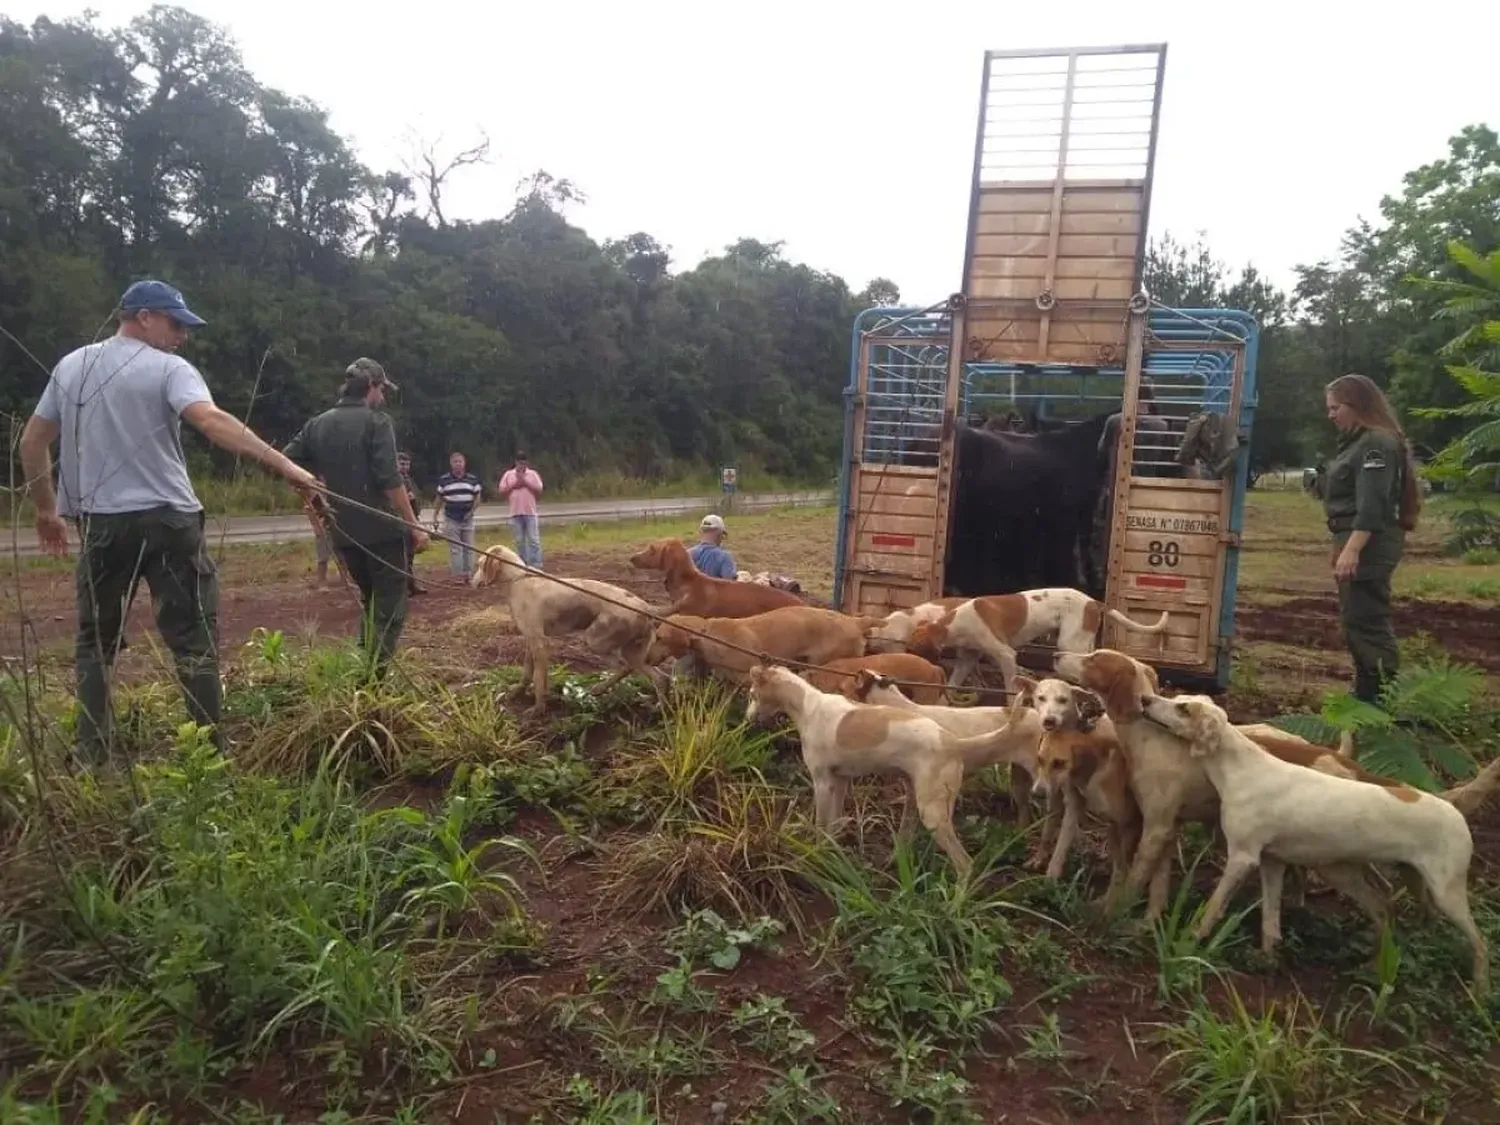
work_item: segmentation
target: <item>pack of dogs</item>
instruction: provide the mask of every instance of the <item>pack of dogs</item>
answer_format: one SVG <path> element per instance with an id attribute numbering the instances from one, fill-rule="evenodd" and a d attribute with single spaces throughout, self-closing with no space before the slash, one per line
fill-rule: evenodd
<path id="1" fill-rule="evenodd" d="M 1179 826 L 1200 822 L 1221 834 L 1228 858 L 1197 929 L 1200 939 L 1212 933 L 1247 874 L 1260 870 L 1262 949 L 1271 953 L 1281 939 L 1281 904 L 1287 867 L 1309 872 L 1352 900 L 1379 928 L 1387 924 L 1391 899 L 1379 867 L 1394 867 L 1409 890 L 1451 921 L 1471 945 L 1475 993 L 1488 992 L 1488 954 L 1468 902 L 1468 873 L 1474 845 L 1468 822 L 1500 785 L 1500 758 L 1463 785 L 1434 795 L 1371 773 L 1357 764 L 1347 740 L 1337 749 L 1315 744 L 1267 724 L 1235 724 L 1209 696 L 1165 696 L 1152 666 L 1097 644 L 1106 618 L 1137 634 L 1160 634 L 1169 618 L 1142 624 L 1074 589 L 1056 588 L 968 598 L 942 598 L 880 617 L 850 615 L 813 605 L 775 584 L 710 578 L 697 571 L 680 540 L 651 542 L 629 559 L 635 569 L 661 571 L 669 606 L 658 610 L 618 585 L 530 572 L 515 553 L 500 545 L 485 551 L 471 583 L 500 590 L 527 648 L 520 691 L 531 691 L 533 713 L 544 711 L 551 646 L 570 635 L 615 669 L 593 689 L 605 692 L 628 673 L 642 673 L 661 692 L 671 679 L 663 664 L 720 679 L 748 692 L 747 719 L 766 724 L 784 717 L 795 727 L 812 787 L 815 824 L 834 832 L 843 823 L 851 782 L 870 775 L 897 778 L 906 794 L 897 837 L 910 838 L 919 819 L 963 879 L 973 865 L 954 827 L 954 812 L 965 774 L 1006 765 L 1020 825 L 1030 824 L 1033 795 L 1047 811 L 1028 865 L 1060 879 L 1086 820 L 1102 823 L 1112 866 L 1102 909 L 1115 915 L 1145 894 L 1148 923 L 1166 910 Z M 1010 700 L 1005 707 L 954 706 L 949 692 L 967 682 L 983 659 L 997 664 Z M 1021 676 L 1016 650 L 1050 637 L 1056 646 L 1052 677 Z"/>

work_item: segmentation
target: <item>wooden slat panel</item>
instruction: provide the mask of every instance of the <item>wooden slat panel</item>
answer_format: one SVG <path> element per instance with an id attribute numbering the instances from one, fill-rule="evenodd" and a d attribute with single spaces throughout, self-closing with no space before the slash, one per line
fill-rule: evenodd
<path id="1" fill-rule="evenodd" d="M 1133 264 L 1140 244 L 1138 235 L 1085 234 L 1064 234 L 1060 235 L 1058 249 L 1059 259 L 1104 257 L 1129 259 Z"/>
<path id="2" fill-rule="evenodd" d="M 860 513 L 858 526 L 862 532 L 917 535 L 930 537 L 933 533 L 933 521 L 931 515 L 926 516 L 872 512 Z"/>
<path id="3" fill-rule="evenodd" d="M 1137 496 L 1157 490 L 1164 490 L 1176 492 L 1207 492 L 1220 496 L 1226 488 L 1226 482 L 1215 480 L 1205 480 L 1193 478 L 1183 478 L 1179 479 L 1150 477 L 1133 477 L 1131 484 L 1132 493 Z M 1149 506 L 1149 500 L 1144 506 Z"/>
<path id="4" fill-rule="evenodd" d="M 856 551 L 854 566 L 860 569 L 886 574 L 900 575 L 911 578 L 924 577 L 930 564 L 930 551 L 925 553 L 908 553 L 890 554 L 861 549 Z"/>
<path id="5" fill-rule="evenodd" d="M 1156 599 L 1169 596 L 1179 603 L 1187 605 L 1205 605 L 1213 593 L 1211 580 L 1193 576 L 1166 574 L 1153 570 L 1145 572 L 1124 571 L 1122 577 L 1122 595 L 1130 606 L 1125 611 L 1135 618 L 1139 614 L 1130 601 L 1132 593 Z"/>
<path id="6" fill-rule="evenodd" d="M 921 475 L 897 473 L 883 470 L 881 466 L 863 466 L 860 473 L 860 496 L 889 495 L 908 497 L 920 496 L 935 497 L 937 484 L 935 471 L 929 471 Z"/>
<path id="7" fill-rule="evenodd" d="M 1133 552 L 1149 552 L 1162 549 L 1160 545 L 1169 542 L 1175 545 L 1177 554 L 1184 556 L 1205 557 L 1217 559 L 1221 546 L 1216 534 L 1190 534 L 1154 531 L 1129 531 L 1124 538 L 1124 549 Z"/>
<path id="8" fill-rule="evenodd" d="M 856 614 L 867 614 L 873 616 L 883 616 L 894 609 L 909 609 L 927 600 L 924 587 L 899 580 L 892 581 L 885 578 L 856 574 L 851 578 L 851 610 Z"/>
<path id="9" fill-rule="evenodd" d="M 1059 300 L 1073 300 L 1128 301 L 1134 290 L 1133 279 L 1098 281 L 1086 279 L 1060 279 L 1053 287 L 1053 294 Z M 971 280 L 968 292 L 972 296 L 983 298 L 1034 298 L 1041 289 L 1037 279 L 976 278 Z"/>
<path id="10" fill-rule="evenodd" d="M 1139 191 L 1071 190 L 1064 192 L 1062 203 L 1062 214 L 1101 213 L 1138 213 L 1141 208 L 1141 195 Z"/>
<path id="11" fill-rule="evenodd" d="M 1221 497 L 1218 493 L 1193 490 L 1155 490 L 1148 495 L 1132 495 L 1126 518 L 1126 530 L 1175 531 L 1187 534 L 1217 534 L 1220 530 L 1218 518 L 1221 505 Z"/>
<path id="12" fill-rule="evenodd" d="M 1201 643 L 1197 638 L 1175 637 L 1168 637 L 1166 643 L 1160 651 L 1169 658 L 1178 657 L 1186 664 L 1193 666 L 1197 665 L 1200 660 Z"/>
<path id="13" fill-rule="evenodd" d="M 1139 241 L 1134 235 L 1087 234 L 1069 235 L 1059 235 L 1058 246 L 1059 258 L 1127 258 L 1133 263 Z M 982 234 L 976 238 L 974 252 L 976 259 L 1000 257 L 1037 257 L 1045 261 L 1049 246 L 1049 237 L 1045 229 L 1034 233 Z"/>
<path id="14" fill-rule="evenodd" d="M 918 535 L 880 530 L 869 530 L 860 532 L 855 549 L 862 555 L 868 554 L 915 555 L 925 559 L 930 558 L 933 540 L 932 533 Z"/>
<path id="15" fill-rule="evenodd" d="M 1139 236 L 1140 216 L 1129 212 L 1082 212 L 1062 214 L 1060 224 L 1060 237 L 1097 235 L 1108 236 Z M 1004 235 L 1046 234 L 1051 228 L 1049 212 L 988 212 L 979 214 L 976 230 L 977 237 Z"/>
<path id="16" fill-rule="evenodd" d="M 1125 566 L 1128 573 L 1211 578 L 1215 574 L 1217 561 L 1216 556 L 1172 554 L 1162 554 L 1159 559 L 1155 553 L 1127 551 L 1125 555 Z M 1172 558 L 1177 560 L 1177 566 L 1169 565 Z"/>
<path id="17" fill-rule="evenodd" d="M 1055 276 L 1059 278 L 1096 279 L 1133 279 L 1135 272 L 1135 258 L 1088 257 L 1084 258 L 1059 258 L 1056 264 Z M 1048 261 L 1045 257 L 1029 256 L 984 256 L 975 258 L 971 275 L 975 278 L 1000 277 L 1026 277 L 1039 279 L 1046 276 Z"/>
<path id="18" fill-rule="evenodd" d="M 1037 213 L 1050 217 L 1052 194 L 1051 190 L 1017 190 L 1002 188 L 981 188 L 978 208 L 980 213 Z"/>
<path id="19" fill-rule="evenodd" d="M 925 518 L 930 526 L 936 514 L 936 497 L 911 496 L 907 497 L 890 494 L 883 494 L 869 498 L 867 503 L 862 498 L 857 516 L 858 520 L 882 518 L 890 516 L 903 516 Z"/>

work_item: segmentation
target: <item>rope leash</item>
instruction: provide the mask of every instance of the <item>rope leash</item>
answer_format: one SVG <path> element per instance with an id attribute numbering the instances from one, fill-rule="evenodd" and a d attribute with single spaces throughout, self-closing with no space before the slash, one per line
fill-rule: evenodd
<path id="1" fill-rule="evenodd" d="M 522 570 L 525 576 L 541 577 L 578 593 L 652 620 L 659 625 L 667 625 L 703 640 L 718 644 L 768 665 L 783 665 L 801 671 L 812 671 L 850 679 L 857 678 L 858 673 L 789 658 L 779 658 L 672 620 L 667 616 L 649 608 L 643 609 L 613 597 L 583 587 L 565 577 L 531 567 L 523 562 L 515 563 L 492 550 L 475 545 L 469 549 L 476 555 L 493 560 L 500 565 Z M 429 531 L 416 521 L 407 521 L 399 515 L 364 504 L 321 486 L 317 495 L 318 500 L 329 498 L 354 510 L 379 516 L 410 531 L 417 530 L 433 539 L 462 547 L 466 546 L 460 539 L 435 531 Z M 927 689 L 936 686 L 930 682 L 902 680 L 881 675 L 883 681 L 902 688 Z M 315 511 L 332 526 L 337 527 L 337 519 L 325 503 L 320 509 L 315 502 Z M 703 660 L 712 667 L 729 668 L 727 664 L 710 660 L 704 655 Z"/>

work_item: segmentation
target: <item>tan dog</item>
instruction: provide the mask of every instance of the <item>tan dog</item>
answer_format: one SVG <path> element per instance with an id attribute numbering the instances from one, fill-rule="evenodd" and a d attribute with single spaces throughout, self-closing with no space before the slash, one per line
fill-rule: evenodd
<path id="1" fill-rule="evenodd" d="M 1087 655 L 1059 654 L 1055 661 L 1059 674 L 1098 694 L 1114 726 L 1129 767 L 1131 790 L 1141 810 L 1143 825 L 1141 838 L 1124 890 L 1135 895 L 1150 881 L 1147 918 L 1154 921 L 1165 907 L 1170 866 L 1164 862 L 1180 821 L 1219 822 L 1218 795 L 1198 760 L 1183 752 L 1181 740 L 1142 714 L 1141 699 L 1158 694 L 1155 671 L 1124 654 L 1109 649 Z M 1371 773 L 1343 754 L 1305 741 L 1273 728 L 1249 726 L 1242 733 L 1279 759 L 1327 774 L 1386 788 L 1398 787 L 1400 783 Z M 1329 884 L 1355 900 L 1372 918 L 1379 919 L 1384 913 L 1384 896 L 1373 888 L 1362 865 L 1335 864 L 1316 868 Z M 1478 809 L 1500 784 L 1499 759 L 1466 784 L 1450 789 L 1441 796 L 1467 815 Z"/>
<path id="2" fill-rule="evenodd" d="M 1466 883 L 1473 850 L 1472 835 L 1462 813 L 1441 798 L 1404 785 L 1377 786 L 1298 767 L 1264 750 L 1229 723 L 1226 713 L 1207 696 L 1183 696 L 1172 700 L 1149 694 L 1140 703 L 1144 717 L 1173 734 L 1199 764 L 1219 795 L 1228 854 L 1222 876 L 1207 905 L 1196 935 L 1201 939 L 1212 932 L 1239 883 L 1259 865 L 1262 884 L 1262 949 L 1269 954 L 1280 940 L 1280 902 L 1286 866 L 1360 865 L 1379 862 L 1403 864 L 1418 873 L 1434 905 L 1458 927 L 1472 946 L 1474 992 L 1483 1004 L 1489 989 L 1487 948 L 1471 914 Z"/>
<path id="3" fill-rule="evenodd" d="M 520 557 L 507 547 L 493 546 L 482 556 L 470 582 L 474 589 L 498 585 L 508 602 L 511 615 L 527 647 L 518 694 L 530 684 L 533 696 L 532 714 L 545 711 L 551 638 L 578 633 L 592 652 L 620 661 L 624 666 L 592 689 L 594 693 L 603 693 L 632 671 L 648 675 L 659 685 L 660 677 L 646 662 L 656 624 L 645 601 L 608 583 L 585 579 L 568 579 L 579 591 L 538 574 L 528 574 Z"/>
<path id="4" fill-rule="evenodd" d="M 663 570 L 666 589 L 672 600 L 670 613 L 709 618 L 744 618 L 785 607 L 799 607 L 806 604 L 796 595 L 769 585 L 715 578 L 702 574 L 694 565 L 685 545 L 678 539 L 664 539 L 653 542 L 630 558 L 631 566 L 640 569 Z"/>
<path id="5" fill-rule="evenodd" d="M 837 659 L 862 655 L 864 650 L 864 629 L 869 619 L 854 618 L 834 611 L 799 604 L 744 618 L 707 618 L 675 614 L 659 629 L 646 659 L 653 666 L 670 657 L 695 656 L 716 676 L 737 683 L 745 682 L 751 668 L 767 659 L 821 665 Z"/>
<path id="6" fill-rule="evenodd" d="M 956 649 L 960 655 L 949 684 L 956 687 L 967 680 L 982 657 L 988 656 L 1000 666 L 1008 690 L 1014 690 L 1017 648 L 1055 634 L 1057 650 L 1084 654 L 1096 648 L 1100 628 L 1106 616 L 1134 632 L 1161 633 L 1169 625 L 1166 611 L 1154 625 L 1140 625 L 1115 609 L 1110 609 L 1079 591 L 1066 588 L 1051 588 L 968 599 L 936 616 L 922 608 L 924 615 L 893 614 L 869 635 L 871 641 L 903 643 L 908 650 L 936 662 L 944 649 Z"/>
<path id="7" fill-rule="evenodd" d="M 1036 754 L 1042 733 L 1041 723 L 1032 710 L 1020 706 L 1019 696 L 1007 707 L 960 707 L 923 705 L 909 698 L 885 678 L 865 671 L 856 680 L 853 698 L 865 702 L 904 709 L 931 719 L 954 735 L 967 738 L 992 734 L 1003 728 L 1010 732 L 1007 737 L 991 742 L 983 758 L 971 757 L 965 764 L 970 771 L 992 765 L 1008 764 L 1010 768 L 1010 786 L 1020 826 L 1029 826 L 1031 815 L 1029 796 L 1036 763 Z"/>
<path id="8" fill-rule="evenodd" d="M 906 799 L 898 835 L 907 839 L 917 814 L 960 874 L 966 876 L 973 865 L 953 826 L 953 810 L 962 782 L 967 757 L 981 758 L 990 753 L 989 745 L 1008 736 L 1006 727 L 972 739 L 958 738 L 930 719 L 909 710 L 860 704 L 837 694 L 821 692 L 787 669 L 757 665 L 750 670 L 750 700 L 746 718 L 766 720 L 785 713 L 797 728 L 814 791 L 816 824 L 828 828 L 841 818 L 852 779 L 871 774 L 901 774 L 906 782 Z"/>
<path id="9" fill-rule="evenodd" d="M 1128 761 L 1101 700 L 1093 693 L 1057 679 L 1034 680 L 1018 676 L 1017 689 L 1024 703 L 1036 710 L 1044 731 L 1038 749 L 1034 791 L 1047 799 L 1048 813 L 1033 862 L 1038 867 L 1053 843 L 1045 870 L 1049 878 L 1061 878 L 1085 811 L 1101 819 L 1106 827 L 1113 872 L 1104 900 L 1112 905 L 1121 891 L 1141 835 L 1142 813 L 1132 790 Z M 1283 754 L 1291 754 L 1291 744 L 1298 744 L 1298 752 L 1315 756 L 1329 752 L 1263 723 L 1239 728 L 1258 742 L 1283 745 Z M 1164 898 L 1171 865 L 1165 861 L 1156 872 Z"/>
<path id="10" fill-rule="evenodd" d="M 852 700 L 860 701 L 858 672 L 863 671 L 905 682 L 911 699 L 918 704 L 942 704 L 946 698 L 945 677 L 941 668 L 922 658 L 908 653 L 878 653 L 832 660 L 825 665 L 825 670 L 807 670 L 802 673 L 806 680 L 821 691 L 841 693 Z"/>

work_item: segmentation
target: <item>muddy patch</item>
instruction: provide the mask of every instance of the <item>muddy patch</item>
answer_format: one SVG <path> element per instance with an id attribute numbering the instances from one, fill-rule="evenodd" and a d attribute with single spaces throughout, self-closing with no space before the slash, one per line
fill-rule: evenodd
<path id="1" fill-rule="evenodd" d="M 1463 603 L 1403 599 L 1394 606 L 1395 629 L 1402 638 L 1425 632 L 1438 639 L 1451 658 L 1479 666 L 1490 673 L 1500 673 L 1500 648 L 1493 640 L 1500 635 L 1500 608 Z M 1337 600 L 1334 596 L 1312 597 L 1296 597 L 1272 606 L 1240 606 L 1236 612 L 1236 631 L 1243 640 L 1273 642 L 1309 649 L 1340 651 L 1345 647 L 1339 625 Z"/>

